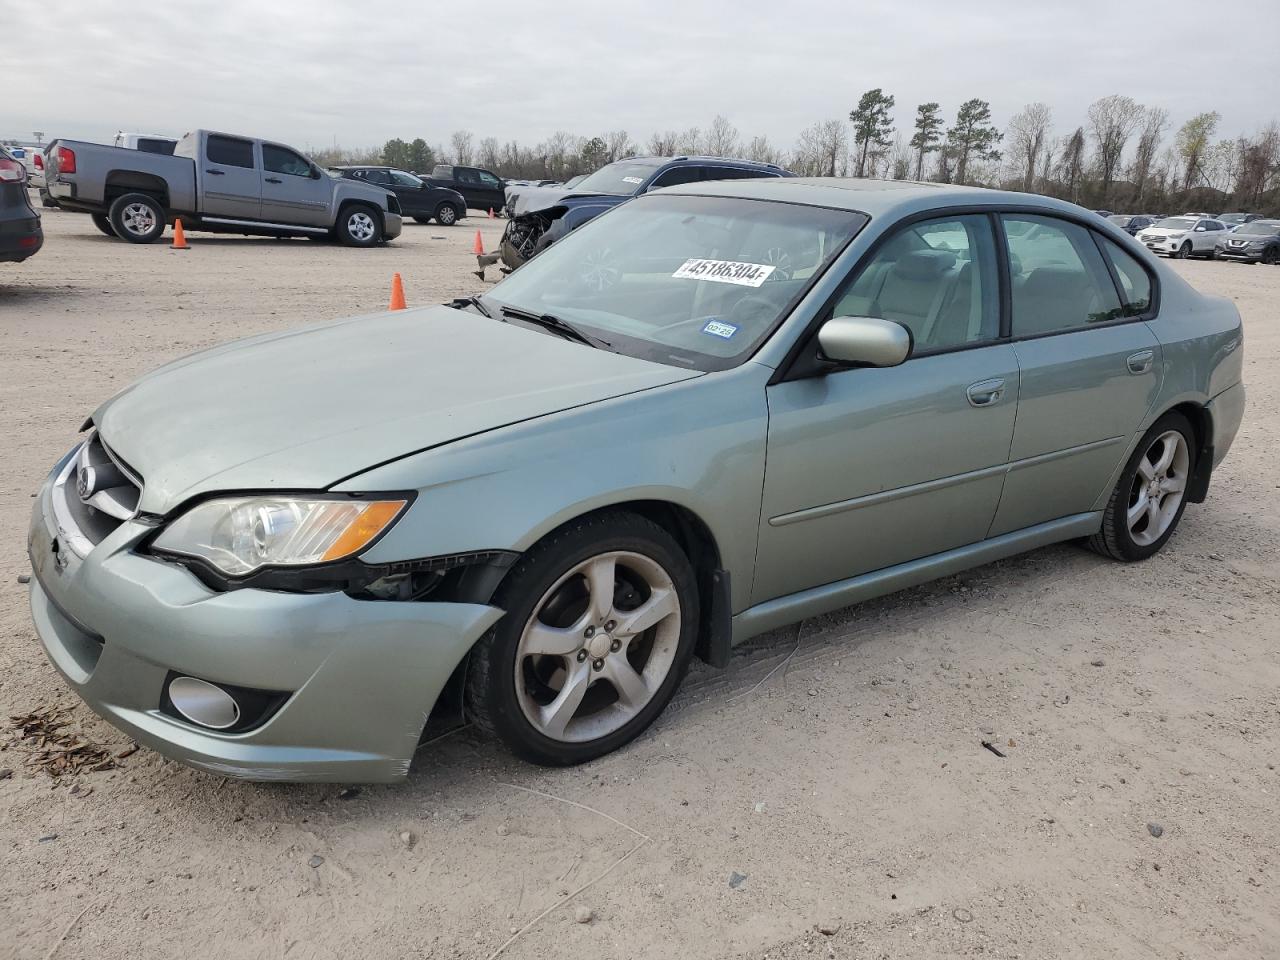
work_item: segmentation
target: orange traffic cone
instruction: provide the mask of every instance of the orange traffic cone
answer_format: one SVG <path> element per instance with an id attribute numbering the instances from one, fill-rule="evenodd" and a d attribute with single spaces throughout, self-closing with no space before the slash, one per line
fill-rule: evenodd
<path id="1" fill-rule="evenodd" d="M 388 309 L 392 311 L 406 309 L 406 304 L 402 279 L 400 274 L 397 272 L 393 274 L 391 289 L 391 297 Z"/>
<path id="2" fill-rule="evenodd" d="M 177 218 L 174 222 L 174 227 L 172 245 L 172 249 L 179 250 L 185 250 L 190 248 L 186 240 L 181 219 Z"/>
<path id="3" fill-rule="evenodd" d="M 478 256 L 484 255 L 484 249 L 481 232 L 477 229 L 473 246 L 473 253 Z"/>
<path id="4" fill-rule="evenodd" d="M 490 207 L 488 214 L 489 219 L 495 219 L 496 215 L 495 216 L 494 208 Z"/>

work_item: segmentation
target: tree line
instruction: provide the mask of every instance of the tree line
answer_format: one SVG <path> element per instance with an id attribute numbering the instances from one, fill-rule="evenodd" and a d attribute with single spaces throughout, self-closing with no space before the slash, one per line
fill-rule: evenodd
<path id="1" fill-rule="evenodd" d="M 725 115 L 717 115 L 709 126 L 656 132 L 640 144 L 623 129 L 584 138 L 561 130 L 534 146 L 456 130 L 445 144 L 391 139 L 380 148 L 350 151 L 337 147 L 312 153 L 320 163 L 382 163 L 428 175 L 437 162 L 480 166 L 507 178 L 564 180 L 621 159 L 642 154 L 729 156 L 779 164 L 805 176 L 871 177 L 990 186 L 1049 195 L 1091 207 L 1126 212 L 1241 209 L 1280 217 L 1280 125 L 1273 121 L 1254 134 L 1219 137 L 1220 115 L 1212 111 L 1196 115 L 1174 131 L 1166 108 L 1144 105 L 1117 93 L 1091 103 L 1083 123 L 1057 132 L 1051 107 L 1043 103 L 1027 104 L 1001 129 L 993 121 L 989 102 L 976 97 L 962 102 L 952 117 L 945 116 L 939 102 L 917 104 L 909 126 L 898 125 L 895 96 L 877 87 L 863 93 L 846 118 L 819 121 L 802 131 L 790 151 L 776 146 L 765 136 L 744 137 Z"/>

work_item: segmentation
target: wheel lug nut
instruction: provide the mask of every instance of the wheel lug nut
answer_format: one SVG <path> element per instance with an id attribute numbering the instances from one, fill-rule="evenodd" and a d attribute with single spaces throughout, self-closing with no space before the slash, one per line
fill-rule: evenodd
<path id="1" fill-rule="evenodd" d="M 616 621 L 611 620 L 606 623 L 604 628 L 606 632 L 610 632 L 614 630 L 616 626 Z"/>
<path id="2" fill-rule="evenodd" d="M 616 639 L 611 642 L 611 651 L 616 652 L 621 648 L 621 642 Z"/>
<path id="3" fill-rule="evenodd" d="M 595 635 L 596 629 L 594 626 L 589 626 L 584 630 L 584 635 L 586 639 L 591 639 Z"/>
<path id="4" fill-rule="evenodd" d="M 593 661 L 593 668 L 598 671 L 603 669 L 604 663 L 604 659 L 597 659 Z"/>
<path id="5" fill-rule="evenodd" d="M 587 657 L 587 652 L 584 650 L 579 650 L 577 654 L 577 662 L 583 662 Z"/>

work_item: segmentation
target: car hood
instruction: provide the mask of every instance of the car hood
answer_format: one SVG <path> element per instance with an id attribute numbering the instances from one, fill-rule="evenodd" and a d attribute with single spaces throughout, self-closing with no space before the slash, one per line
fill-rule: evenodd
<path id="1" fill-rule="evenodd" d="M 1143 229 L 1138 233 L 1142 236 L 1147 236 L 1161 238 L 1193 232 L 1191 228 L 1165 228 L 1149 227 Z"/>
<path id="2" fill-rule="evenodd" d="M 519 188 L 515 198 L 513 216 L 520 216 L 559 206 L 564 206 L 583 201 L 602 202 L 614 205 L 630 198 L 611 194 L 578 193 L 573 190 L 559 187 L 532 187 Z"/>
<path id="3" fill-rule="evenodd" d="M 215 491 L 275 489 L 318 490 L 374 466 L 451 441 L 578 406 L 695 377 L 699 373 L 595 349 L 549 334 L 443 306 L 352 319 L 230 343 L 178 360 L 147 375 L 102 405 L 92 416 L 106 444 L 144 479 L 140 511 L 162 515 L 192 497 Z"/>

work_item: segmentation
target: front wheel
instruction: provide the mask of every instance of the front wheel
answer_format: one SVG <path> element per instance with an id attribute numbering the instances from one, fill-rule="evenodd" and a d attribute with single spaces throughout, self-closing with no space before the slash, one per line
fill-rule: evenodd
<path id="1" fill-rule="evenodd" d="M 361 204 L 355 204 L 344 209 L 339 216 L 337 227 L 338 238 L 344 245 L 367 248 L 374 246 L 379 242 L 381 230 L 379 217 L 372 207 Z"/>
<path id="2" fill-rule="evenodd" d="M 113 239 L 117 237 L 114 229 L 108 216 L 103 214 L 92 214 L 91 219 L 96 228 L 105 235 Z"/>
<path id="3" fill-rule="evenodd" d="M 108 212 L 108 219 L 115 235 L 133 243 L 150 243 L 160 239 L 165 230 L 166 218 L 164 209 L 158 201 L 148 195 L 133 193 L 118 197 L 111 205 Z"/>
<path id="4" fill-rule="evenodd" d="M 508 575 L 494 600 L 507 613 L 473 650 L 467 672 L 467 707 L 476 724 L 498 735 L 515 754 L 542 765 L 570 765 L 593 759 L 621 747 L 646 729 L 668 704 L 688 667 L 698 630 L 699 603 L 693 568 L 677 543 L 665 529 L 638 515 L 616 511 L 578 520 L 552 535 L 525 555 Z"/>
<path id="5" fill-rule="evenodd" d="M 1171 536 L 1185 509 L 1188 484 L 1195 466 L 1194 430 L 1184 416 L 1172 411 L 1160 418 L 1145 435 L 1125 467 L 1104 511 L 1102 529 L 1088 540 L 1091 549 L 1117 560 L 1129 562 L 1146 559 L 1160 550 Z"/>
<path id="6" fill-rule="evenodd" d="M 455 224 L 459 217 L 458 211 L 453 205 L 445 203 L 440 205 L 437 209 L 435 214 L 435 218 L 438 223 L 443 226 L 451 226 Z"/>
<path id="7" fill-rule="evenodd" d="M 1190 257 L 1192 250 L 1192 246 L 1190 242 L 1184 242 L 1174 254 L 1175 258 L 1180 259 L 1186 259 Z"/>

